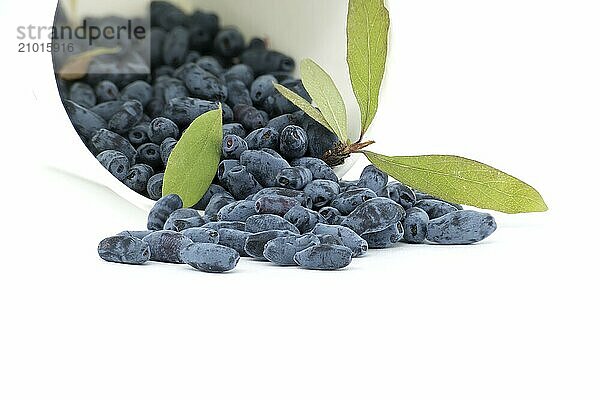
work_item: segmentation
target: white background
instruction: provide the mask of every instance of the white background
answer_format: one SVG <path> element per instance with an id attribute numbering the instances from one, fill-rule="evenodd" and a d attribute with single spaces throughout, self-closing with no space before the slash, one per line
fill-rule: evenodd
<path id="1" fill-rule="evenodd" d="M 394 36 L 380 115 L 371 134 L 379 142 L 374 149 L 391 154 L 452 153 L 479 159 L 520 177 L 540 189 L 551 209 L 548 214 L 517 216 L 497 215 L 500 229 L 488 242 L 468 247 L 405 246 L 371 254 L 339 273 L 315 273 L 243 261 L 235 273 L 217 276 L 201 274 L 179 266 L 126 267 L 99 262 L 95 250 L 99 239 L 126 228 L 143 228 L 145 213 L 100 186 L 50 170 L 37 161 L 48 150 L 39 144 L 56 133 L 45 122 L 64 110 L 48 108 L 36 93 L 35 76 L 49 73 L 46 56 L 16 54 L 15 25 L 51 23 L 52 1 L 1 1 L 0 8 L 2 35 L 2 197 L 3 232 L 0 247 L 0 399 L 201 399 L 600 399 L 600 273 L 598 269 L 598 146 L 600 98 L 599 6 L 597 1 L 482 0 L 390 1 Z"/>

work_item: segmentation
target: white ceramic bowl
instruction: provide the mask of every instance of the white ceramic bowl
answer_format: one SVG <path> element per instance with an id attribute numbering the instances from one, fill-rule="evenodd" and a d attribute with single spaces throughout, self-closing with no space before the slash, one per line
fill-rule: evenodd
<path id="1" fill-rule="evenodd" d="M 332 76 L 342 93 L 346 101 L 350 118 L 350 132 L 355 133 L 359 131 L 359 110 L 352 93 L 346 62 L 346 25 L 347 1 L 301 0 L 174 0 L 173 2 L 188 12 L 198 9 L 214 12 L 220 16 L 222 25 L 236 25 L 249 38 L 254 36 L 267 38 L 271 47 L 295 58 L 298 62 L 304 58 L 312 58 L 325 68 Z M 61 154 L 48 161 L 53 167 L 79 176 L 107 187 L 126 200 L 143 209 L 150 209 L 154 202 L 130 190 L 104 169 L 82 143 L 66 115 L 55 87 L 49 99 L 42 99 L 57 111 L 55 125 L 60 127 L 57 137 L 48 142 L 48 146 L 54 147 L 52 154 Z M 86 16 L 117 15 L 127 17 L 141 17 L 148 14 L 150 0 L 108 0 L 101 2 L 90 0 L 80 0 L 76 2 L 62 1 L 67 13 L 74 21 Z M 356 162 L 356 158 L 352 157 L 342 166 L 335 169 L 338 176 L 343 177 Z M 70 4 L 78 4 L 76 9 L 69 8 Z M 53 75 L 48 73 L 48 78 L 53 80 Z M 54 81 L 47 84 L 54 85 Z"/>

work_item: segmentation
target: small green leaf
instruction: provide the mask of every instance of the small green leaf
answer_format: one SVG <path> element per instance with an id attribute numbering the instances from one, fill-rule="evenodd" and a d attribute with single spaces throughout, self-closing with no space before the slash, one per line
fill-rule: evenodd
<path id="1" fill-rule="evenodd" d="M 58 74 L 62 79 L 70 81 L 80 79 L 86 76 L 88 71 L 89 66 L 95 58 L 102 55 L 117 54 L 121 51 L 121 48 L 109 48 L 99 47 L 73 56 L 65 63 L 59 71 Z"/>
<path id="2" fill-rule="evenodd" d="M 349 0 L 349 6 L 347 26 L 347 37 L 348 43 L 347 58 L 353 89 L 361 110 L 362 132 L 366 132 L 376 115 L 378 107 L 380 90 L 385 71 L 388 47 L 388 36 L 390 24 L 390 17 L 383 0 Z"/>
<path id="3" fill-rule="evenodd" d="M 480 208 L 494 210 L 510 214 L 548 211 L 547 206 L 539 192 L 529 185 L 514 177 L 485 164 L 461 157 L 443 155 L 390 157 L 371 152 L 364 153 L 374 165 L 394 178 L 418 190 L 441 198 L 448 201 Z"/>
<path id="4" fill-rule="evenodd" d="M 314 107 L 306 100 L 296 93 L 285 87 L 279 84 L 275 84 L 275 88 L 287 99 L 307 114 L 313 119 L 327 129 L 334 133 L 335 133 L 333 129 L 329 124 L 320 111 Z"/>
<path id="5" fill-rule="evenodd" d="M 168 161 L 164 178 L 163 195 L 178 194 L 183 200 L 185 207 L 191 207 L 198 203 L 207 191 L 216 174 L 220 162 L 222 146 L 222 108 L 200 115 L 187 129 L 173 151 Z"/>
<path id="6" fill-rule="evenodd" d="M 343 142 L 348 142 L 348 125 L 346 107 L 343 99 L 332 78 L 317 64 L 312 60 L 306 59 L 301 62 L 301 75 L 303 84 L 324 117 L 340 140 Z"/>

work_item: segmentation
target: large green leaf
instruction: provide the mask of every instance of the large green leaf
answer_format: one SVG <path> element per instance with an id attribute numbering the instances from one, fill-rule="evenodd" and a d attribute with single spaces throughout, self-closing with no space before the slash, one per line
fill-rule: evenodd
<path id="1" fill-rule="evenodd" d="M 390 157 L 367 151 L 365 154 L 374 165 L 394 178 L 420 191 L 442 198 L 447 201 L 514 214 L 532 212 L 543 212 L 549 210 L 540 193 L 529 185 L 514 177 L 485 164 L 461 157 L 444 155 Z"/>
<path id="2" fill-rule="evenodd" d="M 347 38 L 348 42 L 347 59 L 353 88 L 361 110 L 362 132 L 366 132 L 373 120 L 377 112 L 379 101 L 379 95 L 382 82 L 384 76 L 388 49 L 388 37 L 390 22 L 389 13 L 385 6 L 384 0 L 349 0 L 349 6 L 347 26 Z"/>
<path id="3" fill-rule="evenodd" d="M 336 133 L 324 117 L 322 113 L 306 100 L 296 93 L 282 85 L 278 84 L 275 84 L 275 88 L 287 99 L 302 110 L 313 119 L 327 129 L 334 133 Z"/>
<path id="4" fill-rule="evenodd" d="M 222 108 L 200 115 L 187 129 L 169 157 L 164 178 L 163 195 L 178 194 L 183 200 L 185 207 L 190 207 L 198 203 L 207 191 L 216 174 L 221 158 L 223 131 L 222 130 Z"/>
<path id="5" fill-rule="evenodd" d="M 342 142 L 348 142 L 348 124 L 346 108 L 344 101 L 332 78 L 320 66 L 310 59 L 304 59 L 301 64 L 301 71 L 302 83 L 310 95 L 320 111 L 335 133 Z"/>

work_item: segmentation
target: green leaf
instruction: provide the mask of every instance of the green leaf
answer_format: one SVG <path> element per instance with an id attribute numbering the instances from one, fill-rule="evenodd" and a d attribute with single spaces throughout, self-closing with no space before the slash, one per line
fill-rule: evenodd
<path id="1" fill-rule="evenodd" d="M 362 133 L 366 132 L 376 115 L 378 107 L 380 90 L 385 71 L 388 47 L 388 35 L 390 24 L 390 17 L 383 0 L 349 0 L 349 6 L 347 26 L 347 37 L 348 43 L 347 58 L 353 89 L 361 110 Z"/>
<path id="2" fill-rule="evenodd" d="M 548 207 L 539 193 L 533 187 L 514 177 L 485 164 L 461 157 L 444 155 L 390 157 L 371 152 L 365 152 L 365 154 L 374 165 L 397 180 L 406 184 L 417 190 L 436 196 L 448 201 L 480 208 L 494 210 L 510 214 L 547 211 Z"/>
<path id="3" fill-rule="evenodd" d="M 343 142 L 348 142 L 348 124 L 346 108 L 344 101 L 332 78 L 317 64 L 312 60 L 306 59 L 301 62 L 301 75 L 303 84 L 324 117 L 340 140 Z"/>
<path id="4" fill-rule="evenodd" d="M 222 146 L 222 108 L 200 115 L 187 129 L 173 151 L 168 161 L 164 178 L 163 195 L 178 194 L 183 200 L 185 207 L 191 207 L 198 203 L 207 191 L 216 174 L 220 162 Z"/>
<path id="5" fill-rule="evenodd" d="M 329 124 L 320 111 L 314 107 L 306 100 L 296 93 L 285 87 L 279 84 L 274 84 L 275 88 L 287 99 L 307 114 L 313 119 L 327 129 L 334 133 L 335 133 L 333 129 Z"/>

